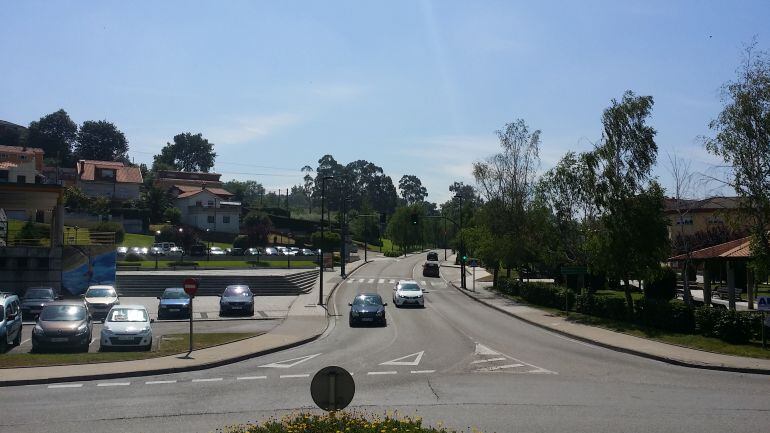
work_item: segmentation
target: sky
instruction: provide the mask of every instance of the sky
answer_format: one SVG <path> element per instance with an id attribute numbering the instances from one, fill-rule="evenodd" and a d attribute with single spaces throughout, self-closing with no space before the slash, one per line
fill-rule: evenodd
<path id="1" fill-rule="evenodd" d="M 429 0 L 349 1 L 0 1 L 0 119 L 24 125 L 63 107 L 75 122 L 107 119 L 125 133 L 135 163 L 149 163 L 162 146 L 180 132 L 201 133 L 216 145 L 216 170 L 226 179 L 259 180 L 269 191 L 301 183 L 303 165 L 317 166 L 318 158 L 331 153 L 342 164 L 361 159 L 376 163 L 397 183 L 403 174 L 416 174 L 427 188 L 429 201 L 442 202 L 451 197 L 447 187 L 455 181 L 473 184 L 472 165 L 499 151 L 495 132 L 519 117 L 541 132 L 541 172 L 553 166 L 565 152 L 589 150 L 601 137 L 601 112 L 627 90 L 654 97 L 655 105 L 649 123 L 657 129 L 658 163 L 654 174 L 671 190 L 670 155 L 689 159 L 695 172 L 713 175 L 720 161 L 706 153 L 701 138 L 712 134 L 707 125 L 721 110 L 720 86 L 735 77 L 744 46 L 756 36 L 759 49 L 770 49 L 770 1 L 433 1 Z M 707 184 L 697 194 L 714 192 Z"/>

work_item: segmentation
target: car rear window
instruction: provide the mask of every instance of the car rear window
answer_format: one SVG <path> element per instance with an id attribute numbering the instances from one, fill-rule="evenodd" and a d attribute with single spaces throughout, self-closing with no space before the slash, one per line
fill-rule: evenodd
<path id="1" fill-rule="evenodd" d="M 94 297 L 98 298 L 105 297 L 116 297 L 116 293 L 115 293 L 114 289 L 104 288 L 95 288 L 89 289 L 86 293 L 86 297 Z"/>
<path id="2" fill-rule="evenodd" d="M 86 315 L 85 307 L 72 305 L 49 305 L 44 308 L 41 314 L 40 319 L 44 321 L 80 321 L 85 319 Z"/>
<path id="3" fill-rule="evenodd" d="M 38 288 L 32 288 L 27 290 L 24 297 L 26 299 L 54 299 L 54 294 L 52 289 Z"/>
<path id="4" fill-rule="evenodd" d="M 230 297 L 235 296 L 251 296 L 251 293 L 248 287 L 227 287 L 224 293 L 224 296 Z"/>
<path id="5" fill-rule="evenodd" d="M 163 292 L 162 298 L 165 299 L 185 299 L 189 297 L 182 289 L 167 290 Z"/>
<path id="6" fill-rule="evenodd" d="M 146 311 L 142 309 L 132 308 L 113 308 L 110 313 L 107 319 L 108 322 L 147 322 L 147 315 Z"/>

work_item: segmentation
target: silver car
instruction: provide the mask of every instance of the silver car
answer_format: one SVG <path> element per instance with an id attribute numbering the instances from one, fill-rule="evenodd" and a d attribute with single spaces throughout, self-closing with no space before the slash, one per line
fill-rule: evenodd
<path id="1" fill-rule="evenodd" d="M 104 318 L 113 306 L 120 304 L 117 293 L 114 287 L 109 285 L 95 285 L 89 287 L 83 296 L 86 305 L 89 313 L 93 318 L 98 319 Z"/>
<path id="2" fill-rule="evenodd" d="M 155 320 L 149 318 L 149 315 L 145 307 L 140 305 L 121 305 L 111 308 L 107 315 L 101 331 L 100 344 L 100 350 L 106 350 L 117 347 L 137 347 L 147 350 L 151 349 L 153 337 L 151 325 Z"/>

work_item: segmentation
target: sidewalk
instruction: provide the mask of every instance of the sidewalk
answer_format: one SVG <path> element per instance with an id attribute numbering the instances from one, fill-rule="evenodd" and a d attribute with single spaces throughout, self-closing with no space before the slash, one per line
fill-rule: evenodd
<path id="1" fill-rule="evenodd" d="M 676 365 L 698 368 L 758 374 L 770 374 L 770 359 L 759 359 L 719 354 L 672 345 L 596 327 L 574 323 L 560 316 L 513 301 L 490 290 L 491 283 L 476 282 L 476 292 L 471 292 L 472 283 L 468 277 L 467 282 L 468 290 L 459 289 L 459 270 L 453 264 L 454 257 L 448 257 L 450 264 L 442 265 L 442 274 L 455 288 L 475 300 L 494 309 L 533 325 L 565 336 L 613 350 L 644 357 Z M 476 268 L 476 279 L 489 275 L 484 269 Z"/>
<path id="2" fill-rule="evenodd" d="M 0 386 L 9 386 L 87 380 L 104 379 L 165 374 L 199 370 L 220 366 L 298 346 L 319 338 L 327 329 L 329 322 L 326 307 L 317 306 L 319 288 L 317 284 L 309 293 L 299 295 L 292 304 L 285 319 L 269 332 L 255 337 L 227 344 L 194 351 L 189 359 L 184 354 L 132 361 L 55 366 L 0 369 Z M 339 275 L 339 267 L 335 272 L 329 271 L 324 273 L 325 305 L 336 288 L 342 281 Z M 349 275 L 365 264 L 363 259 L 346 265 L 346 270 Z"/>

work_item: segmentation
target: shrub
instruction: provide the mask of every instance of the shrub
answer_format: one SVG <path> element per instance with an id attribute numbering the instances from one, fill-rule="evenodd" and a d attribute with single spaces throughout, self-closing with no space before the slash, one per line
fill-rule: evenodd
<path id="1" fill-rule="evenodd" d="M 417 433 L 451 433 L 452 431 L 445 428 L 434 428 L 423 426 L 420 418 L 398 417 L 388 414 L 383 417 L 377 416 L 373 417 L 365 413 L 345 411 L 320 415 L 303 413 L 288 415 L 279 420 L 272 418 L 260 424 L 249 424 L 233 426 L 228 426 L 222 430 L 226 433 L 276 433 L 299 432 L 326 433 L 344 432 L 369 433 L 379 433 L 383 432 L 392 433 L 408 432 Z"/>
<path id="2" fill-rule="evenodd" d="M 252 246 L 249 241 L 249 237 L 245 235 L 238 235 L 233 241 L 233 248 L 240 248 L 244 249 L 249 248 Z"/>
<path id="3" fill-rule="evenodd" d="M 750 315 L 732 310 L 723 310 L 715 323 L 714 329 L 717 336 L 724 341 L 735 344 L 744 344 L 748 342 L 752 334 L 752 321 Z"/>
<path id="4" fill-rule="evenodd" d="M 644 295 L 646 299 L 672 300 L 676 296 L 677 278 L 675 271 L 671 268 L 666 266 L 667 267 L 661 267 L 646 283 L 644 289 Z"/>
<path id="5" fill-rule="evenodd" d="M 385 251 L 383 254 L 387 257 L 396 257 L 394 258 L 400 257 L 404 254 L 403 253 L 396 251 Z"/>
<path id="6" fill-rule="evenodd" d="M 173 207 L 168 207 L 163 213 L 163 217 L 165 221 L 169 221 L 173 225 L 177 225 L 181 223 L 182 214 L 179 208 Z"/>
<path id="7" fill-rule="evenodd" d="M 589 293 L 581 294 L 576 297 L 575 307 L 575 311 L 585 314 L 617 320 L 626 320 L 628 317 L 628 311 L 624 298 L 597 296 Z"/>
<path id="8" fill-rule="evenodd" d="M 678 301 L 669 301 L 657 299 L 643 299 L 636 302 L 635 311 L 637 320 L 644 325 L 663 330 L 682 333 L 692 333 L 695 329 L 695 322 L 693 309 Z"/>
<path id="9" fill-rule="evenodd" d="M 126 263 L 127 262 L 140 262 L 144 260 L 144 258 L 138 254 L 134 253 L 128 253 L 125 258 Z"/>
<path id="10" fill-rule="evenodd" d="M 716 336 L 716 324 L 724 311 L 710 306 L 703 306 L 694 309 L 694 316 L 696 331 L 701 335 L 708 337 L 712 337 Z"/>
<path id="11" fill-rule="evenodd" d="M 113 222 L 101 222 L 89 230 L 91 234 L 102 232 L 111 232 L 115 233 L 115 243 L 122 243 L 124 239 L 125 235 L 125 231 L 123 226 L 119 223 Z M 92 239 L 92 241 L 98 242 L 100 239 Z"/>

